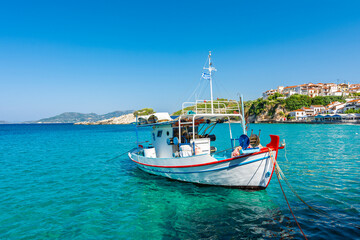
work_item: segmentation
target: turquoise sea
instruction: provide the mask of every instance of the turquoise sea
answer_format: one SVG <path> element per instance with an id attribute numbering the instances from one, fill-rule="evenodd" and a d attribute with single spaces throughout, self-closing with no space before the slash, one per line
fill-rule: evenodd
<path id="1" fill-rule="evenodd" d="M 280 239 L 302 239 L 284 199 L 275 174 L 268 188 L 261 191 L 247 191 L 218 187 L 200 186 L 193 184 L 174 181 L 142 172 L 124 155 L 114 158 L 134 146 L 136 139 L 133 126 L 18 125 L 0 125 L 0 239 Z M 270 139 L 269 134 L 277 134 L 287 142 L 286 159 L 284 149 L 279 154 L 278 161 L 283 171 L 299 195 L 312 206 L 325 212 L 329 215 L 318 214 L 307 207 L 282 183 L 295 216 L 309 239 L 360 239 L 360 126 L 350 125 L 261 124 L 254 124 L 249 127 L 256 132 L 261 129 L 261 141 L 264 146 Z M 227 124 L 216 128 L 217 142 L 221 148 L 227 148 L 230 143 L 228 139 L 219 140 L 223 137 L 228 137 Z M 150 136 L 151 129 L 141 129 L 140 135 L 143 140 Z M 234 124 L 233 131 L 239 133 L 241 126 Z"/>

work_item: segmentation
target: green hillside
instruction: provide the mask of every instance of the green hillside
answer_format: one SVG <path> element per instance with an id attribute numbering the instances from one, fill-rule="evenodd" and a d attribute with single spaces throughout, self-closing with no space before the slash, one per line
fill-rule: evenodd
<path id="1" fill-rule="evenodd" d="M 28 123 L 71 123 L 87 121 L 89 122 L 93 122 L 120 116 L 131 113 L 134 111 L 132 110 L 127 110 L 125 111 L 116 111 L 109 113 L 101 115 L 99 115 L 95 113 L 86 113 L 70 112 L 66 112 L 52 117 L 46 118 L 41 119 L 37 121 L 27 122 Z"/>

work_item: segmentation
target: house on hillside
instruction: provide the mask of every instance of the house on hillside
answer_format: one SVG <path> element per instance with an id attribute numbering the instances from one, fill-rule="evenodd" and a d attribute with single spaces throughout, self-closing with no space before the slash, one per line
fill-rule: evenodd
<path id="1" fill-rule="evenodd" d="M 313 115 L 316 115 L 320 113 L 325 110 L 325 107 L 321 105 L 311 105 L 310 108 L 313 109 L 313 113 L 314 111 Z"/>
<path id="2" fill-rule="evenodd" d="M 331 108 L 336 105 L 340 104 L 341 103 L 337 101 L 333 101 L 335 102 L 332 102 L 325 106 L 325 108 Z"/>
<path id="3" fill-rule="evenodd" d="M 296 121 L 297 120 L 303 120 L 307 118 L 307 116 L 305 111 L 301 109 L 296 109 L 298 110 L 291 111 L 289 114 L 290 117 L 294 117 Z"/>
<path id="4" fill-rule="evenodd" d="M 334 102 L 330 104 L 329 104 L 324 108 L 326 109 L 322 111 L 321 114 L 333 114 L 342 113 L 343 111 L 344 106 L 345 108 L 346 103 L 342 103 L 335 101 L 337 102 Z"/>
<path id="5" fill-rule="evenodd" d="M 349 88 L 353 88 L 360 87 L 360 84 L 350 84 Z"/>
<path id="6" fill-rule="evenodd" d="M 353 87 L 349 89 L 349 93 L 353 94 L 354 93 L 360 93 L 360 87 Z"/>
<path id="7" fill-rule="evenodd" d="M 348 91 L 349 89 L 349 84 L 343 83 L 339 84 L 338 85 L 338 90 L 342 92 Z"/>
<path id="8" fill-rule="evenodd" d="M 344 112 L 351 109 L 357 110 L 360 109 L 360 99 L 356 99 L 354 100 L 353 100 L 346 102 L 346 104 L 343 110 L 343 112 Z"/>
<path id="9" fill-rule="evenodd" d="M 299 85 L 297 85 L 295 86 L 284 87 L 283 90 L 284 91 L 282 91 L 285 96 L 286 97 L 290 97 L 292 95 L 297 94 L 301 94 L 301 86 Z"/>
<path id="10" fill-rule="evenodd" d="M 343 92 L 340 90 L 338 90 L 334 92 L 330 95 L 333 96 L 343 96 Z"/>
<path id="11" fill-rule="evenodd" d="M 314 114 L 314 109 L 306 107 L 303 107 L 300 109 L 304 110 L 307 116 L 313 116 Z"/>
<path id="12" fill-rule="evenodd" d="M 323 84 L 323 85 L 320 90 L 320 96 L 332 96 L 334 92 L 338 91 L 337 85 L 332 83 L 327 83 Z"/>
<path id="13" fill-rule="evenodd" d="M 283 94 L 283 92 L 284 86 L 278 86 L 277 91 L 278 93 Z"/>
<path id="14" fill-rule="evenodd" d="M 286 99 L 287 98 L 295 94 L 306 95 L 312 98 L 318 96 L 348 96 L 349 94 L 360 93 L 360 84 L 349 84 L 343 83 L 339 84 L 331 83 L 319 83 L 315 84 L 313 83 L 304 84 L 284 87 L 279 85 L 278 88 L 269 90 L 263 93 L 263 99 L 267 99 L 271 95 L 275 94 L 277 92 L 284 95 Z"/>
<path id="15" fill-rule="evenodd" d="M 273 95 L 277 92 L 279 91 L 272 89 L 270 90 L 268 90 L 262 94 L 264 95 L 262 96 L 265 101 L 269 96 Z"/>
<path id="16" fill-rule="evenodd" d="M 320 88 L 316 86 L 312 86 L 308 88 L 308 96 L 312 98 L 320 95 Z"/>

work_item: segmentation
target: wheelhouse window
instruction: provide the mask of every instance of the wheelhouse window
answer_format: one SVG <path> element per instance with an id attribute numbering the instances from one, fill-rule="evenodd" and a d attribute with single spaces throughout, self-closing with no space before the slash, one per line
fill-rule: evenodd
<path id="1" fill-rule="evenodd" d="M 159 130 L 157 133 L 157 137 L 160 138 L 162 135 L 162 130 Z"/>

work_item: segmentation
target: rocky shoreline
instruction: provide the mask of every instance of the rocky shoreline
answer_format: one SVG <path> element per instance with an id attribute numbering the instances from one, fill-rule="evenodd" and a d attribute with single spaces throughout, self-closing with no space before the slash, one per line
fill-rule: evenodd
<path id="1" fill-rule="evenodd" d="M 102 120 L 95 122 L 79 122 L 73 124 L 75 125 L 115 125 L 130 124 L 135 122 L 136 120 L 136 119 L 133 113 L 128 114 L 118 117 L 114 117 L 109 119 Z"/>

